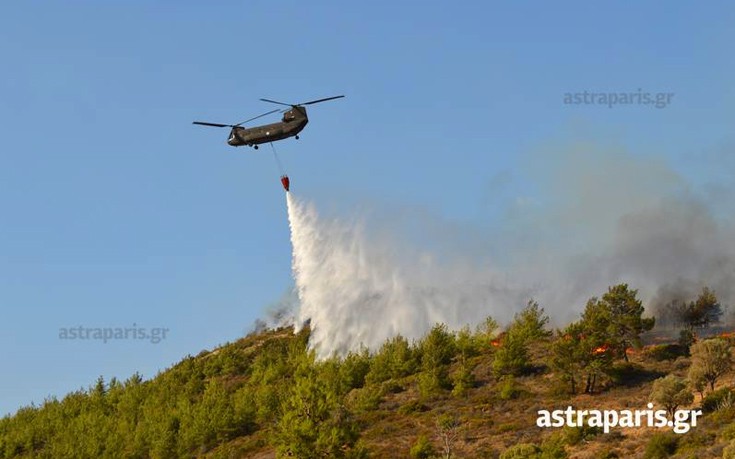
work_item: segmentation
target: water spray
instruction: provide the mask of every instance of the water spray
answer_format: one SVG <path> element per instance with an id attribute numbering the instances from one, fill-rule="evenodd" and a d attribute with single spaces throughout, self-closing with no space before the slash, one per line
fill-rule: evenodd
<path id="1" fill-rule="evenodd" d="M 420 339 L 435 323 L 444 323 L 452 329 L 458 329 L 467 324 L 477 324 L 490 314 L 503 321 L 512 317 L 512 308 L 494 310 L 494 305 L 522 305 L 526 299 L 526 293 L 514 288 L 508 288 L 504 277 L 485 268 L 455 260 L 435 261 L 430 254 L 411 248 L 409 244 L 377 237 L 360 219 L 322 218 L 311 203 L 287 192 L 287 205 L 293 251 L 292 270 L 298 297 L 298 306 L 294 316 L 297 330 L 309 322 L 311 329 L 310 345 L 321 359 L 367 348 L 376 351 L 386 340 L 399 334 L 409 339 Z"/>

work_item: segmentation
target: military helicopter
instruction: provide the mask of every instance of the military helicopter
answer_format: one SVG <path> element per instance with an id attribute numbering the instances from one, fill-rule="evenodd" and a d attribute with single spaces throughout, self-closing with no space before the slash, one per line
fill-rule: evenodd
<path id="1" fill-rule="evenodd" d="M 232 127 L 227 143 L 231 146 L 241 146 L 246 145 L 258 149 L 257 145 L 293 137 L 299 139 L 298 135 L 308 123 L 308 119 L 305 106 L 345 97 L 340 95 L 296 104 L 289 104 L 268 99 L 259 99 L 262 101 L 292 107 L 286 110 L 276 109 L 234 125 L 194 121 L 192 124 L 215 127 Z M 279 111 L 284 113 L 281 122 L 246 128 L 241 125 Z"/>

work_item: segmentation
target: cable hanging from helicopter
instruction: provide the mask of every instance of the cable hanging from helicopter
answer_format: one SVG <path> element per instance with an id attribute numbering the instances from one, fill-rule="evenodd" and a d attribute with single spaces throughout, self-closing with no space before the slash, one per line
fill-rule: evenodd
<path id="1" fill-rule="evenodd" d="M 271 141 L 270 144 L 276 164 L 279 170 L 281 183 L 286 192 L 290 192 L 290 180 L 288 176 L 285 172 L 282 164 L 279 158 L 275 147 Z"/>

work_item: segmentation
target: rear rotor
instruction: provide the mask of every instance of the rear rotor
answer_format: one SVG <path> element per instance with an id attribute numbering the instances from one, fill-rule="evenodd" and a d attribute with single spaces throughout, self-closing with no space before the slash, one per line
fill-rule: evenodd
<path id="1" fill-rule="evenodd" d="M 206 126 L 215 127 L 227 127 L 236 128 L 240 127 L 244 124 L 257 119 L 274 113 L 279 111 L 279 109 L 275 109 L 270 111 L 254 117 L 234 125 L 230 124 L 224 124 L 205 122 L 195 121 L 191 124 Z"/>

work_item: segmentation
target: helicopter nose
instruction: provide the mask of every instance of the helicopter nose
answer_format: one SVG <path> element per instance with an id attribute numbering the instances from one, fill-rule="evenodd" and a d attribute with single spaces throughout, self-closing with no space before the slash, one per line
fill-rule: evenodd
<path id="1" fill-rule="evenodd" d="M 236 146 L 237 144 L 237 138 L 234 131 L 235 130 L 231 131 L 230 135 L 227 141 L 227 143 L 231 146 Z"/>

